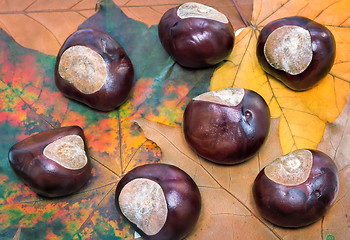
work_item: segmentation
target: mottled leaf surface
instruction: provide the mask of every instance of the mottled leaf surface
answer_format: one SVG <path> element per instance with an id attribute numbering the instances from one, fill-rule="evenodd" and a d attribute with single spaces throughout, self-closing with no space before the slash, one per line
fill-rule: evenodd
<path id="1" fill-rule="evenodd" d="M 65 98 L 56 88 L 53 80 L 56 57 L 23 47 L 5 32 L 0 31 L 0 133 L 0 239 L 12 239 L 21 227 L 20 236 L 24 239 L 64 239 L 79 238 L 88 239 L 133 238 L 133 231 L 123 220 L 116 211 L 114 204 L 114 193 L 116 185 L 121 176 L 137 165 L 159 161 L 161 153 L 154 143 L 145 139 L 140 130 L 131 120 L 135 118 L 144 117 L 175 126 L 181 122 L 183 109 L 188 100 L 198 94 L 208 90 L 210 81 L 214 68 L 199 71 L 186 70 L 176 64 L 164 51 L 158 39 L 156 26 L 149 27 L 145 24 L 127 17 L 113 1 L 103 1 L 98 12 L 81 24 L 79 28 L 95 28 L 108 33 L 116 39 L 125 49 L 132 61 L 135 69 L 135 84 L 129 99 L 119 109 L 106 113 L 95 111 L 79 103 Z M 80 125 L 85 133 L 93 166 L 93 177 L 83 189 L 74 195 L 57 199 L 47 199 L 36 195 L 17 178 L 11 169 L 7 157 L 8 151 L 13 144 L 27 137 L 45 130 L 70 125 Z"/>

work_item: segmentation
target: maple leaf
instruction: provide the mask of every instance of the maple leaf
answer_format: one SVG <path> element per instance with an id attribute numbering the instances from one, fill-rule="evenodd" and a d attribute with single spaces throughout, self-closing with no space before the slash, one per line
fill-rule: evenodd
<path id="1" fill-rule="evenodd" d="M 121 9 L 111 1 L 102 1 L 100 10 L 94 15 L 95 1 L 57 1 L 11 1 L 10 11 L 0 13 L 0 25 L 11 37 L 0 30 L 0 154 L 0 239 L 20 238 L 27 239 L 132 239 L 135 233 L 117 212 L 114 205 L 114 193 L 117 182 L 128 171 L 138 165 L 159 161 L 161 152 L 153 142 L 144 138 L 140 130 L 131 120 L 142 117 L 170 125 L 164 128 L 177 130 L 164 130 L 168 138 L 182 136 L 179 132 L 184 107 L 191 98 L 209 89 L 209 84 L 214 68 L 194 71 L 181 68 L 165 53 L 158 40 L 156 26 L 152 26 L 167 9 L 182 2 L 176 0 L 169 3 L 134 1 L 118 1 Z M 292 106 L 297 106 L 296 112 L 304 112 L 306 116 L 313 115 L 308 124 L 318 129 L 313 130 L 317 139 L 305 139 L 315 145 L 321 139 L 326 120 L 334 120 L 343 107 L 345 93 L 348 88 L 349 41 L 348 37 L 349 14 L 344 10 L 348 5 L 347 1 L 320 2 L 291 0 L 281 2 L 267 1 L 255 1 L 252 22 L 259 29 L 275 17 L 302 14 L 325 23 L 335 35 L 338 47 L 344 50 L 337 53 L 336 63 L 328 77 L 326 86 L 318 87 L 310 93 L 321 99 L 305 97 L 297 98 L 277 82 L 267 77 L 251 59 L 255 56 L 254 43 L 256 39 L 252 29 L 245 29 L 236 40 L 236 46 L 232 56 L 217 72 L 222 72 L 222 86 L 218 84 L 218 75 L 212 79 L 212 88 L 224 88 L 227 84 L 226 74 L 233 74 L 234 78 L 250 72 L 263 82 L 258 91 L 269 101 L 274 117 L 281 116 L 280 127 L 274 119 L 268 145 L 279 146 L 278 132 L 292 139 L 292 147 L 305 145 L 295 140 L 298 136 L 291 126 L 290 116 L 295 113 L 282 104 L 282 97 L 296 99 Z M 178 163 L 180 167 L 188 170 L 193 178 L 200 183 L 205 209 L 211 209 L 200 220 L 199 224 L 190 239 L 215 239 L 221 236 L 230 239 L 238 237 L 247 238 L 248 234 L 255 238 L 278 239 L 290 239 L 294 237 L 317 239 L 344 233 L 344 224 L 338 226 L 329 216 L 307 228 L 295 231 L 277 228 L 267 223 L 256 214 L 249 191 L 249 186 L 257 171 L 282 153 L 280 146 L 273 149 L 264 147 L 257 157 L 236 169 L 212 166 L 188 151 L 188 147 L 180 146 L 172 139 L 170 145 L 188 157 Z M 80 23 L 80 28 L 92 27 L 106 32 L 114 37 L 125 49 L 134 64 L 136 76 L 134 88 L 128 101 L 117 110 L 107 113 L 96 112 L 76 102 L 64 98 L 54 85 L 53 76 L 55 57 L 46 54 L 56 55 L 60 46 L 68 35 L 77 29 Z M 93 177 L 83 189 L 72 196 L 56 199 L 46 199 L 36 195 L 15 176 L 8 163 L 7 152 L 14 143 L 36 133 L 49 129 L 68 125 L 79 125 L 84 129 L 93 163 Z M 236 27 L 241 25 L 231 4 L 218 2 L 219 10 L 227 14 Z M 238 4 L 246 19 L 250 19 L 251 1 L 239 1 Z M 344 220 L 344 214 L 332 210 L 336 219 Z M 348 195 L 344 194 L 337 207 L 344 205 Z M 127 17 L 124 13 L 147 23 L 135 21 Z M 26 49 L 21 46 L 37 49 L 41 52 Z M 215 198 L 223 200 L 216 205 Z M 215 235 L 215 230 L 220 230 L 220 235 Z M 241 86 L 250 86 L 248 81 Z M 257 231 L 246 230 L 256 227 Z M 251 89 L 256 89 L 257 85 L 253 84 Z M 168 150 L 162 153 L 168 156 Z M 221 224 L 227 220 L 228 225 Z M 297 115 L 296 120 L 303 118 Z M 335 89 L 330 93 L 327 89 Z"/>
<path id="2" fill-rule="evenodd" d="M 28 48 L 40 51 L 46 54 L 52 55 L 56 55 L 66 38 L 77 29 L 79 25 L 94 14 L 96 9 L 98 9 L 101 1 L 91 0 L 80 0 L 62 1 L 58 0 L 46 1 L 26 0 L 28 1 L 16 0 L 9 1 L 5 0 L 0 2 L 0 27 L 10 35 L 21 45 Z M 120 9 L 129 17 L 147 24 L 148 27 L 158 24 L 161 17 L 169 8 L 182 4 L 183 0 L 173 0 L 169 2 L 163 1 L 126 1 L 114 0 Z M 227 16 L 235 27 L 239 28 L 243 25 L 233 4 L 228 1 L 221 1 L 216 3 L 216 8 Z M 252 0 L 247 1 L 239 1 L 238 5 L 247 19 L 250 19 L 252 10 Z M 206 4 L 210 5 L 210 1 Z"/>
<path id="3" fill-rule="evenodd" d="M 161 18 L 165 12 L 169 9 L 177 6 L 185 2 L 182 0 L 172 0 L 170 1 L 116 1 L 119 7 L 130 17 L 137 20 L 141 21 L 145 23 L 149 26 L 158 24 Z M 231 24 L 237 29 L 244 26 L 241 20 L 234 4 L 230 1 L 217 1 L 214 6 L 211 0 L 207 0 L 205 1 L 201 1 L 201 3 L 206 5 L 216 7 L 214 8 L 226 15 L 230 20 Z M 251 0 L 247 1 L 237 1 L 237 5 L 243 14 L 245 18 L 250 19 L 252 10 L 252 1 Z"/>
<path id="4" fill-rule="evenodd" d="M 140 125 L 146 137 L 155 142 L 162 149 L 162 163 L 166 163 L 178 166 L 192 177 L 200 189 L 202 200 L 202 211 L 195 229 L 188 239 L 233 239 L 233 236 L 243 234 L 238 232 L 238 228 L 244 231 L 249 227 L 258 226 L 253 228 L 257 231 L 251 231 L 243 236 L 247 239 L 258 239 L 272 237 L 275 235 L 270 227 L 260 219 L 252 210 L 252 200 L 251 187 L 255 177 L 262 166 L 276 158 L 281 154 L 277 134 L 278 132 L 277 121 L 273 120 L 269 137 L 266 144 L 255 158 L 243 164 L 229 167 L 212 163 L 205 160 L 192 151 L 184 138 L 181 127 L 177 126 L 172 127 L 156 122 L 143 119 L 134 120 Z M 272 149 L 265 146 L 274 146 Z"/>
<path id="5" fill-rule="evenodd" d="M 215 71 L 211 84 L 211 91 L 231 87 L 241 87 L 251 89 L 262 95 L 268 104 L 273 118 L 280 117 L 279 132 L 283 153 L 287 153 L 293 150 L 303 148 L 316 148 L 322 137 L 326 122 L 334 121 L 345 105 L 349 89 L 350 75 L 350 63 L 349 58 L 350 42 L 349 38 L 350 30 L 350 13 L 342 10 L 349 5 L 349 0 L 335 1 L 317 1 L 311 0 L 307 1 L 293 0 L 284 1 L 266 0 L 255 0 L 253 4 L 253 12 L 250 27 L 245 28 L 238 36 L 232 53 L 227 62 Z M 266 74 L 261 68 L 256 57 L 256 46 L 258 33 L 266 24 L 276 19 L 295 15 L 307 17 L 326 26 L 334 34 L 337 47 L 335 63 L 329 74 L 310 90 L 303 92 L 297 92 L 290 90 L 271 76 Z"/>
<path id="6" fill-rule="evenodd" d="M 324 220 L 323 225 L 324 232 L 332 232 L 336 240 L 337 239 L 348 239 L 350 236 L 349 228 L 350 218 L 349 220 L 350 212 L 350 170 L 350 154 L 349 150 L 350 136 L 350 102 L 348 98 L 347 103 L 339 117 L 333 123 L 327 123 L 322 141 L 318 144 L 318 149 L 328 154 L 336 163 L 339 173 L 340 189 L 336 200 L 333 207 L 329 211 L 328 217 Z"/>
<path id="7" fill-rule="evenodd" d="M 257 155 L 245 163 L 232 166 L 225 166 L 212 163 L 200 157 L 190 148 L 185 139 L 181 127 L 176 126 L 172 127 L 142 118 L 135 120 L 142 128 L 146 137 L 155 142 L 162 149 L 162 158 L 161 162 L 176 165 L 189 174 L 197 184 L 200 190 L 202 198 L 202 211 L 195 229 L 187 239 L 234 239 L 238 238 L 251 239 L 323 239 L 331 238 L 346 239 L 350 237 L 348 229 L 350 210 L 349 200 L 350 185 L 348 180 L 350 176 L 350 157 L 348 145 L 350 138 L 349 132 L 350 128 L 350 102 L 343 114 L 332 124 L 328 124 L 324 138 L 318 148 L 333 157 L 340 171 L 340 190 L 337 200 L 332 208 L 324 217 L 313 224 L 303 228 L 291 229 L 274 226 L 262 218 L 257 211 L 252 194 L 252 186 L 255 178 L 263 167 L 282 155 L 282 150 L 279 142 L 278 129 L 279 118 L 272 120 L 269 138 Z"/>
<path id="8" fill-rule="evenodd" d="M 45 54 L 56 55 L 60 47 L 68 36 L 70 34 L 75 31 L 78 26 L 89 17 L 95 13 L 94 9 L 96 1 L 91 1 L 89 2 L 76 0 L 70 1 L 37 1 L 31 0 L 27 1 L 17 0 L 12 1 L 2 1 L 0 4 L 0 27 L 10 35 L 21 45 L 28 48 L 39 50 Z"/>
<path id="9" fill-rule="evenodd" d="M 191 98 L 209 89 L 209 84 L 214 68 L 195 71 L 185 69 L 176 64 L 163 49 L 159 41 L 156 26 L 149 27 L 145 24 L 128 18 L 113 2 L 105 0 L 101 4 L 100 10 L 80 25 L 79 28 L 95 28 L 110 34 L 124 47 L 135 67 L 135 84 L 129 99 L 119 108 L 108 113 L 95 111 L 75 101 L 66 99 L 56 88 L 53 77 L 56 57 L 22 47 L 3 31 L 0 31 L 0 70 L 1 74 L 0 85 L 0 150 L 1 154 L 0 165 L 0 238 L 9 239 L 13 237 L 21 226 L 20 238 L 31 239 L 69 239 L 73 238 L 96 239 L 108 239 L 115 236 L 125 239 L 133 238 L 134 232 L 117 212 L 114 203 L 115 187 L 120 178 L 131 169 L 138 165 L 160 161 L 160 151 L 154 143 L 144 138 L 139 128 L 131 120 L 135 118 L 146 117 L 171 125 L 178 125 L 181 121 L 183 108 Z M 8 151 L 13 144 L 38 132 L 67 125 L 78 125 L 83 128 L 93 166 L 92 177 L 85 187 L 74 195 L 56 199 L 46 199 L 35 194 L 18 179 L 10 168 L 7 157 Z"/>

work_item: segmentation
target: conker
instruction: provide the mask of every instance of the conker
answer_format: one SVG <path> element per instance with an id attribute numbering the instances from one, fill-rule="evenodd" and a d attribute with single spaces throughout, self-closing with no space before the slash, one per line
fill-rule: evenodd
<path id="1" fill-rule="evenodd" d="M 161 240 L 168 239 L 175 240 L 182 239 L 190 233 L 194 227 L 199 217 L 201 206 L 201 198 L 199 190 L 197 186 L 190 176 L 182 170 L 172 165 L 164 164 L 150 164 L 137 167 L 126 174 L 120 181 L 117 186 L 115 199 L 115 203 L 118 210 L 145 239 L 156 240 Z"/>
<path id="2" fill-rule="evenodd" d="M 321 218 L 331 206 L 334 202 L 337 196 L 339 188 L 339 183 L 337 167 L 329 156 L 322 152 L 315 150 L 300 149 L 290 153 L 277 159 L 260 171 L 253 184 L 253 194 L 256 205 L 262 217 L 276 225 L 284 227 L 301 227 L 311 224 Z"/>
<path id="3" fill-rule="evenodd" d="M 133 66 L 129 58 L 121 46 L 109 35 L 100 31 L 93 29 L 81 29 L 69 36 L 61 48 L 58 54 L 55 67 L 55 82 L 58 89 L 67 97 L 83 103 L 95 109 L 102 111 L 109 111 L 114 109 L 123 103 L 127 98 L 132 88 L 134 75 L 134 71 Z"/>
<path id="4" fill-rule="evenodd" d="M 70 194 L 80 189 L 88 180 L 91 174 L 91 164 L 87 154 L 87 148 L 83 131 L 79 126 L 69 126 L 45 131 L 27 138 L 13 145 L 9 151 L 9 161 L 13 170 L 21 180 L 39 194 L 48 197 L 58 197 Z"/>
<path id="5" fill-rule="evenodd" d="M 279 19 L 271 22 L 264 27 L 261 31 L 258 39 L 256 52 L 258 60 L 263 70 L 270 74 L 293 90 L 302 91 L 310 89 L 324 77 L 330 70 L 334 63 L 336 47 L 334 38 L 331 32 L 324 26 L 307 18 L 295 16 Z"/>
<path id="6" fill-rule="evenodd" d="M 168 53 L 176 62 L 185 67 L 192 68 L 202 68 L 212 66 L 220 62 L 229 56 L 233 48 L 234 42 L 234 31 L 232 26 L 227 17 L 215 9 L 202 4 L 192 2 L 188 2 L 174 8 L 169 9 L 163 16 L 160 21 L 158 27 L 159 38 L 163 46 Z"/>
<path id="7" fill-rule="evenodd" d="M 187 142 L 199 155 L 213 162 L 221 164 L 235 164 L 243 162 L 255 155 L 263 144 L 267 137 L 270 125 L 270 111 L 265 101 L 260 95 L 253 91 L 240 88 L 230 88 L 216 91 L 204 93 L 192 99 L 185 109 L 183 120 L 183 125 L 184 135 Z"/>

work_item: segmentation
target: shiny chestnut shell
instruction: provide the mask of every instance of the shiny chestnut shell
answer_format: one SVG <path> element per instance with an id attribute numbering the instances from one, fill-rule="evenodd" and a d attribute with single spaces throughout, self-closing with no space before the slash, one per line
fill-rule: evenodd
<path id="1" fill-rule="evenodd" d="M 264 143 L 269 133 L 270 121 L 270 111 L 265 101 L 260 95 L 253 91 L 244 89 L 244 95 L 242 100 L 237 106 L 229 106 L 208 101 L 191 100 L 185 110 L 183 120 L 183 129 L 185 138 L 187 142 L 197 154 L 210 161 L 221 164 L 237 164 L 246 161 L 255 155 Z"/>
<path id="2" fill-rule="evenodd" d="M 323 77 L 325 77 L 332 67 L 335 59 L 336 46 L 333 34 L 324 26 L 314 21 L 304 17 L 295 16 L 293 17 L 289 17 L 283 18 L 273 21 L 268 24 L 261 30 L 257 43 L 257 47 L 256 54 L 259 62 L 264 71 L 270 74 L 283 83 L 292 90 L 299 91 L 308 90 L 318 83 Z M 271 66 L 266 59 L 264 52 L 264 46 L 270 34 L 274 31 L 283 26 L 298 26 L 307 30 L 311 36 L 312 52 L 313 54 L 312 59 L 306 70 L 301 73 L 296 75 L 292 75 L 282 70 L 279 70 Z"/>
<path id="3" fill-rule="evenodd" d="M 69 126 L 45 131 L 27 138 L 13 145 L 9 151 L 9 161 L 13 170 L 19 178 L 33 190 L 40 195 L 47 197 L 58 197 L 67 195 L 78 191 L 89 179 L 91 175 L 91 163 L 88 157 L 85 165 L 79 169 L 70 169 L 66 168 L 44 155 L 44 150 L 49 144 L 66 136 L 73 135 L 77 135 L 83 140 L 85 153 L 87 153 L 87 147 L 85 143 L 85 137 L 82 129 L 77 126 Z"/>
<path id="4" fill-rule="evenodd" d="M 317 150 L 307 150 L 312 153 L 313 159 L 312 167 L 309 175 L 306 181 L 300 184 L 292 186 L 287 186 L 283 184 L 279 184 L 267 177 L 265 173 L 264 169 L 260 171 L 253 184 L 253 195 L 258 210 L 263 218 L 276 225 L 284 227 L 302 227 L 313 223 L 319 219 L 324 215 L 334 202 L 337 196 L 339 188 L 339 180 L 337 167 L 329 156 L 322 152 Z"/>
<path id="5" fill-rule="evenodd" d="M 92 108 L 102 111 L 110 111 L 121 105 L 127 98 L 133 86 L 134 72 L 132 63 L 122 47 L 112 37 L 105 33 L 94 29 L 82 29 L 77 31 L 68 37 L 62 46 L 57 56 L 55 68 L 55 82 L 58 89 L 67 97 L 83 103 Z M 92 50 L 96 55 L 101 56 L 105 64 L 106 72 L 106 76 L 105 81 L 101 87 L 96 91 L 92 93 L 86 93 L 81 91 L 70 82 L 63 78 L 59 71 L 59 67 L 62 55 L 66 51 L 75 46 L 82 46 Z M 90 67 L 93 69 L 98 68 L 95 66 Z M 84 61 L 83 57 L 82 59 L 75 61 Z M 98 74 L 99 70 L 96 70 L 96 74 Z M 85 71 L 83 68 L 81 71 Z"/>
<path id="6" fill-rule="evenodd" d="M 199 190 L 196 184 L 190 176 L 178 167 L 171 165 L 157 163 L 159 164 L 149 164 L 140 166 L 135 168 L 126 174 L 119 182 L 116 189 L 115 202 L 117 210 L 126 218 L 137 232 L 141 234 L 143 238 L 153 240 L 171 239 L 176 240 L 184 239 L 193 229 L 199 217 L 201 206 L 201 198 Z M 158 233 L 153 235 L 147 235 L 124 215 L 119 205 L 119 199 L 122 189 L 129 183 L 136 179 L 148 179 L 159 184 L 164 194 L 167 204 L 168 213 L 166 217 L 166 222 Z"/>
<path id="7" fill-rule="evenodd" d="M 189 18 L 180 18 L 176 12 L 181 5 L 177 7 L 169 9 L 162 17 L 158 26 L 158 33 L 160 41 L 167 52 L 176 62 L 185 67 L 192 68 L 203 68 L 215 65 L 217 64 L 229 56 L 234 46 L 234 31 L 230 22 L 226 23 L 210 19 L 193 17 Z"/>

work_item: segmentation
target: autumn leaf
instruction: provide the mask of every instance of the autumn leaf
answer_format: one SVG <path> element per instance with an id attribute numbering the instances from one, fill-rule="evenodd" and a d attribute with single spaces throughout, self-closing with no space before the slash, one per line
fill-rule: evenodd
<path id="1" fill-rule="evenodd" d="M 78 28 L 95 28 L 110 34 L 123 46 L 130 57 L 135 69 L 135 84 L 129 99 L 119 108 L 108 113 L 95 111 L 77 102 L 63 97 L 54 84 L 54 68 L 56 57 L 23 47 L 5 32 L 0 30 L 0 157 L 0 239 L 12 239 L 21 226 L 21 239 L 108 239 L 112 238 L 129 239 L 134 238 L 134 231 L 117 212 L 114 203 L 115 186 L 121 177 L 136 166 L 159 161 L 161 152 L 154 143 L 144 138 L 139 128 L 132 120 L 136 118 L 145 117 L 171 125 L 179 125 L 182 120 L 182 112 L 188 101 L 196 95 L 209 90 L 209 84 L 214 68 L 196 71 L 185 69 L 176 64 L 163 49 L 157 36 L 157 26 L 150 27 L 143 23 L 129 18 L 111 1 L 106 0 L 101 3 L 100 10 L 81 24 Z M 10 147 L 17 142 L 31 135 L 50 129 L 70 125 L 78 125 L 82 127 L 86 136 L 89 153 L 93 165 L 92 178 L 83 189 L 73 195 L 56 199 L 43 198 L 35 194 L 17 178 L 11 169 L 7 157 Z"/>
<path id="2" fill-rule="evenodd" d="M 250 26 L 244 29 L 238 36 L 232 53 L 227 62 L 216 70 L 212 79 L 210 90 L 216 90 L 231 87 L 241 87 L 253 90 L 262 95 L 269 105 L 273 119 L 280 116 L 279 133 L 283 153 L 287 153 L 293 150 L 303 148 L 316 148 L 322 137 L 327 122 L 333 122 L 340 113 L 346 102 L 350 79 L 350 63 L 349 58 L 350 42 L 349 38 L 350 34 L 350 12 L 342 10 L 349 6 L 349 0 L 336 1 L 294 0 L 283 1 L 267 0 L 255 0 L 253 4 L 253 12 Z M 335 63 L 329 74 L 310 90 L 303 92 L 295 92 L 286 88 L 283 84 L 264 72 L 259 65 L 255 52 L 259 31 L 268 23 L 279 18 L 297 15 L 307 17 L 324 25 L 331 30 L 335 38 L 337 47 Z"/>
<path id="3" fill-rule="evenodd" d="M 81 1 L 77 0 L 63 1 L 33 1 L 35 0 L 25 1 L 20 0 L 8 1 L 5 0 L 0 2 L 0 27 L 10 35 L 21 45 L 28 48 L 39 50 L 45 54 L 56 55 L 60 47 L 68 36 L 77 29 L 77 27 L 89 17 L 95 13 L 94 9 L 96 1 Z"/>
<path id="4" fill-rule="evenodd" d="M 332 236 L 336 239 L 346 239 L 350 237 L 348 229 L 349 219 L 349 173 L 350 160 L 349 155 L 344 159 L 342 153 L 339 160 L 335 159 L 340 171 L 341 190 L 334 206 L 322 219 L 311 225 L 303 228 L 295 229 L 280 228 L 269 223 L 260 216 L 255 206 L 252 195 L 252 185 L 260 170 L 275 159 L 283 154 L 279 143 L 278 128 L 279 119 L 273 119 L 268 140 L 256 156 L 242 164 L 231 166 L 218 165 L 205 160 L 197 155 L 186 142 L 181 127 L 176 126 L 172 127 L 144 119 L 135 119 L 142 128 L 146 137 L 155 142 L 162 149 L 162 162 L 178 166 L 190 175 L 198 185 L 202 196 L 202 211 L 195 229 L 188 239 L 235 239 L 239 238 L 250 239 L 326 239 Z M 330 133 L 327 126 L 324 142 L 328 148 L 325 152 L 332 156 L 347 150 L 345 142 L 340 144 L 339 140 L 343 139 L 344 134 L 338 135 L 337 141 L 329 141 L 329 137 L 333 137 L 335 133 L 343 132 L 344 127 L 348 125 L 350 109 L 349 103 L 346 115 L 335 122 L 336 131 L 332 123 L 332 129 Z M 344 146 L 342 150 L 338 149 L 339 145 Z M 333 154 L 329 153 L 331 148 Z"/>
<path id="5" fill-rule="evenodd" d="M 82 1 L 1 1 L 0 25 L 5 31 L 0 31 L 0 208 L 0 238 L 40 239 L 134 239 L 134 231 L 117 212 L 114 205 L 114 193 L 116 184 L 125 173 L 138 165 L 160 161 L 161 151 L 152 141 L 145 139 L 134 119 L 146 118 L 166 124 L 159 133 L 166 133 L 167 139 L 181 138 L 180 129 L 183 111 L 188 101 L 193 97 L 208 90 L 214 68 L 194 71 L 181 68 L 165 53 L 158 40 L 156 24 L 163 13 L 169 8 L 183 2 L 179 0 L 170 1 L 116 0 L 118 7 L 110 0 L 102 1 L 100 10 L 95 14 L 95 1 L 90 0 Z M 282 153 L 278 138 L 278 120 L 274 120 L 268 142 L 256 158 L 233 169 L 213 166 L 189 152 L 189 148 L 171 139 L 174 153 L 162 152 L 166 155 L 175 156 L 180 149 L 179 166 L 189 172 L 199 184 L 205 198 L 203 211 L 209 207 L 209 213 L 204 214 L 190 239 L 218 239 L 215 230 L 228 237 L 222 239 L 245 238 L 251 234 L 251 238 L 282 239 L 303 238 L 318 239 L 346 232 L 343 227 L 336 228 L 334 221 L 328 226 L 328 217 L 307 228 L 295 231 L 277 228 L 267 223 L 257 215 L 251 200 L 249 187 L 257 171 Z M 66 37 L 78 28 L 93 27 L 111 34 L 125 49 L 134 64 L 136 75 L 134 88 L 128 101 L 117 110 L 107 113 L 97 112 L 77 102 L 64 98 L 54 85 L 53 74 L 56 53 Z M 57 199 L 46 199 L 35 194 L 17 178 L 10 168 L 7 157 L 8 150 L 14 143 L 41 131 L 67 125 L 78 125 L 83 128 L 87 139 L 93 166 L 93 177 L 83 189 L 74 195 Z M 290 8 L 292 14 L 298 7 L 299 14 L 308 9 L 313 10 L 314 18 L 318 19 L 326 13 L 335 19 L 322 18 L 336 34 L 337 46 L 345 50 L 337 53 L 336 63 L 329 76 L 332 80 L 325 88 L 335 89 L 331 93 L 321 90 L 315 91 L 320 99 L 302 98 L 294 102 L 292 106 L 303 110 L 306 116 L 315 116 L 307 123 L 313 127 L 320 126 L 312 132 L 321 139 L 324 125 L 318 123 L 333 118 L 341 111 L 349 76 L 348 67 L 348 24 L 347 1 L 333 2 L 314 4 L 310 2 L 290 0 L 284 4 L 276 1 L 255 2 L 252 20 L 259 29 L 266 24 L 265 20 L 277 16 L 277 12 L 283 15 Z M 291 112 L 281 102 L 283 97 L 296 99 L 293 92 L 282 90 L 284 86 L 273 80 L 268 79 L 251 60 L 255 54 L 253 30 L 245 29 L 236 40 L 235 55 L 218 70 L 224 72 L 237 67 L 232 76 L 253 73 L 259 79 L 265 80 L 259 90 L 266 99 L 270 96 L 269 104 L 275 117 L 281 116 L 280 125 L 284 122 L 289 127 Z M 242 25 L 231 2 L 217 1 L 218 9 L 227 14 L 237 30 Z M 251 19 L 251 1 L 237 1 L 245 19 Z M 285 128 L 285 135 L 295 139 L 296 132 Z M 333 215 L 343 220 L 344 215 L 337 212 Z M 322 114 L 317 115 L 324 107 L 330 108 Z M 256 227 L 257 231 L 239 231 Z M 212 6 L 212 1 L 206 0 L 202 2 Z M 311 111 L 304 110 L 305 104 Z M 337 207 L 344 204 L 342 199 Z M 256 89 L 256 85 L 252 83 L 252 89 Z M 225 73 L 222 79 L 225 86 Z M 272 149 L 266 146 L 279 146 Z M 228 225 L 222 224 L 223 218 Z M 295 119 L 301 120 L 300 114 Z"/>
<path id="6" fill-rule="evenodd" d="M 28 48 L 40 51 L 45 54 L 54 55 L 58 53 L 60 47 L 68 36 L 78 28 L 78 26 L 95 13 L 95 4 L 100 1 L 92 0 L 73 0 L 65 1 L 53 0 L 49 1 L 41 0 L 29 0 L 25 1 L 21 0 L 5 0 L 0 2 L 0 27 L 10 35 L 21 45 Z M 114 0 L 115 4 L 129 17 L 147 24 L 148 27 L 158 24 L 161 16 L 170 8 L 186 2 L 182 0 L 160 1 L 136 1 Z M 242 27 L 243 25 L 233 4 L 229 1 L 221 1 L 216 3 L 216 8 L 228 17 L 236 28 Z M 247 1 L 239 1 L 238 5 L 248 20 L 251 17 L 252 7 L 252 0 Z M 210 0 L 202 1 L 203 4 L 210 5 Z"/>
<path id="7" fill-rule="evenodd" d="M 347 103 L 339 117 L 333 123 L 327 123 L 324 135 L 322 140 L 318 146 L 318 149 L 328 154 L 335 162 L 338 168 L 340 184 L 340 189 L 336 201 L 330 210 L 327 218 L 324 221 L 323 227 L 324 231 L 333 232 L 336 239 L 348 239 L 350 236 L 349 228 L 350 218 L 349 220 L 350 212 L 350 160 L 350 151 L 349 147 L 350 141 L 350 102 L 348 98 Z"/>
<path id="8" fill-rule="evenodd" d="M 137 20 L 141 21 L 145 23 L 149 26 L 158 24 L 160 19 L 165 12 L 169 9 L 189 1 L 181 0 L 176 0 L 166 1 L 162 0 L 144 1 L 137 0 L 135 1 L 115 1 L 121 9 L 126 14 L 130 17 Z M 238 29 L 244 26 L 234 5 L 231 1 L 217 1 L 213 6 L 213 2 L 210 0 L 203 0 L 199 2 L 208 6 L 212 6 L 227 16 L 230 20 L 233 26 Z M 252 6 L 252 1 L 237 1 L 237 5 L 247 19 L 251 18 Z"/>

